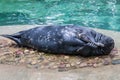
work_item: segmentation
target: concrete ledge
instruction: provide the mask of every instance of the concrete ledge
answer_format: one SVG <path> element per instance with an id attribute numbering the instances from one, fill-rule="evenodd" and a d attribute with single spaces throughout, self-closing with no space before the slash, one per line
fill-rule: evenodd
<path id="1" fill-rule="evenodd" d="M 115 65 L 101 67 L 99 68 L 84 68 L 68 71 L 64 72 L 60 72 L 53 70 L 43 70 L 29 69 L 22 66 L 19 66 L 15 67 L 17 66 L 4 65 L 0 65 L 0 80 L 120 80 L 120 68 L 119 70 L 120 65 L 113 66 Z"/>

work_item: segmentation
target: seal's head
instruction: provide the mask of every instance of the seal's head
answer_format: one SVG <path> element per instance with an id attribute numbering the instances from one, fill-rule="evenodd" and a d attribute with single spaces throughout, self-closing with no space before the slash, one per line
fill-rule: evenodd
<path id="1" fill-rule="evenodd" d="M 79 49 L 78 51 L 82 52 L 82 54 L 80 55 L 85 56 L 94 56 L 105 55 L 109 54 L 114 47 L 114 40 L 112 38 L 105 35 L 97 32 L 93 30 L 89 30 L 91 31 L 87 31 L 87 33 L 82 33 L 84 34 L 80 35 L 80 39 L 85 42 L 84 43 L 85 46 Z"/>
<path id="2" fill-rule="evenodd" d="M 96 51 L 99 50 L 99 55 L 101 51 L 102 54 L 109 54 L 114 47 L 114 40 L 112 38 L 99 33 L 97 33 L 101 36 L 98 36 L 98 38 L 97 42 L 104 44 L 104 46 L 99 46 Z"/>

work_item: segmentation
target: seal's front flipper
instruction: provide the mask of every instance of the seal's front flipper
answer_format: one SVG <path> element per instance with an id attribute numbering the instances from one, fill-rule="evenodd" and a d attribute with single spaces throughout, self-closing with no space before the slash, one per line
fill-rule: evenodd
<path id="1" fill-rule="evenodd" d="M 94 53 L 93 55 L 91 51 L 95 48 L 96 50 L 96 46 L 95 46 L 91 44 L 88 43 L 83 46 L 80 46 L 77 50 L 78 54 L 79 52 L 81 56 L 85 57 L 94 56 Z"/>
<path id="2" fill-rule="evenodd" d="M 0 36 L 8 38 L 14 41 L 20 46 L 21 46 L 21 42 L 20 37 L 21 39 L 21 34 L 19 33 L 15 33 L 17 34 L 9 35 L 0 35 Z"/>

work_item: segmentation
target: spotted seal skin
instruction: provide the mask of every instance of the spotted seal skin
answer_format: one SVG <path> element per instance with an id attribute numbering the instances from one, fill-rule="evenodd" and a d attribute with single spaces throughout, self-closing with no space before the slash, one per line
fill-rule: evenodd
<path id="1" fill-rule="evenodd" d="M 71 25 L 68 25 L 64 26 L 47 26 L 37 27 L 27 30 L 16 33 L 12 35 L 3 35 L 1 36 L 6 37 L 15 41 L 19 46 L 28 47 L 39 50 L 40 51 L 52 53 L 59 54 L 71 54 L 80 55 L 84 57 L 89 56 L 94 56 L 105 55 L 109 54 L 114 47 L 114 40 L 110 37 L 104 35 L 86 27 L 77 26 Z"/>

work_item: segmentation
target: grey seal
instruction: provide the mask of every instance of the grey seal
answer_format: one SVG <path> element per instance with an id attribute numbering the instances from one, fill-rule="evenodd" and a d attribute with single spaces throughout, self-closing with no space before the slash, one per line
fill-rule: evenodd
<path id="1" fill-rule="evenodd" d="M 57 26 L 53 25 L 51 26 L 47 26 L 37 27 L 27 30 L 21 31 L 17 33 L 10 35 L 1 35 L 4 37 L 11 39 L 16 42 L 19 46 L 25 47 L 29 47 L 35 49 L 39 51 L 51 53 L 60 54 L 68 54 L 79 55 L 84 57 L 91 56 L 96 56 L 105 55 L 109 54 L 114 47 L 114 40 L 112 38 L 100 33 L 88 28 L 88 27 L 77 26 L 73 25 Z"/>

